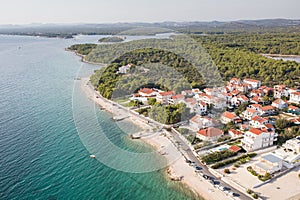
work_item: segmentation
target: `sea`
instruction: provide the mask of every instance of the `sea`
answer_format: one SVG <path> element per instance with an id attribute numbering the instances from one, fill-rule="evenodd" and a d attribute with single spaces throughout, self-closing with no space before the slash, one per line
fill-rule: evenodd
<path id="1" fill-rule="evenodd" d="M 141 142 L 128 139 L 128 133 L 138 132 L 140 129 L 132 123 L 123 121 L 121 125 L 113 121 L 110 114 L 96 106 L 84 93 L 81 87 L 76 86 L 76 77 L 83 77 L 88 76 L 101 66 L 82 63 L 80 58 L 73 53 L 65 50 L 68 46 L 78 43 L 96 43 L 102 36 L 77 36 L 73 39 L 45 38 L 41 37 L 0 35 L 0 196 L 1 200 L 44 199 L 49 200 L 64 199 L 78 199 L 83 200 L 87 199 L 104 200 L 116 199 L 133 200 L 158 200 L 162 199 L 179 200 L 196 198 L 183 184 L 167 180 L 164 169 L 151 172 L 139 173 L 119 171 L 104 164 L 97 159 L 91 159 L 89 155 L 97 151 L 99 143 L 91 142 L 101 134 L 106 134 L 110 141 L 121 148 L 136 152 L 151 151 L 151 147 Z M 76 107 L 76 116 L 74 116 L 74 97 L 81 106 Z M 91 122 L 96 117 L 101 130 Z M 79 120 L 81 128 L 80 134 L 76 125 Z M 94 112 L 87 112 L 88 108 L 94 108 Z M 135 40 L 134 36 L 130 36 L 129 40 Z M 99 156 L 107 156 L 104 152 Z"/>

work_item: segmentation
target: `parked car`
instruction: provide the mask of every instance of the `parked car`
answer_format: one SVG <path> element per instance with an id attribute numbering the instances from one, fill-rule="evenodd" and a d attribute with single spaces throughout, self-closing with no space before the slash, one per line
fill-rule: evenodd
<path id="1" fill-rule="evenodd" d="M 221 185 L 219 187 L 220 190 L 225 191 L 225 187 Z"/>

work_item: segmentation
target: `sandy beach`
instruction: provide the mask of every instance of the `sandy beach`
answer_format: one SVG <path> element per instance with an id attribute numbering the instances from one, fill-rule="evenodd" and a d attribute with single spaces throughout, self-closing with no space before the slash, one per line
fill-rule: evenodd
<path id="1" fill-rule="evenodd" d="M 172 136 L 168 135 L 167 130 L 163 133 L 152 134 L 149 136 L 141 136 L 141 139 L 147 143 L 153 146 L 157 151 L 159 153 L 165 157 L 169 164 L 167 170 L 169 178 L 178 178 L 182 177 L 181 182 L 189 187 L 188 188 L 196 194 L 206 199 L 233 199 L 227 195 L 216 188 L 206 180 L 196 174 L 194 168 L 186 163 L 184 157 L 172 141 Z M 120 119 L 124 118 L 131 121 L 143 129 L 148 131 L 158 127 L 152 123 L 150 124 L 138 117 L 134 115 L 128 116 L 128 111 L 118 107 L 115 103 L 106 99 L 102 98 L 98 92 L 93 89 L 89 82 L 89 78 L 81 78 L 81 85 L 88 98 L 98 104 L 102 108 L 111 113 L 116 117 Z"/>

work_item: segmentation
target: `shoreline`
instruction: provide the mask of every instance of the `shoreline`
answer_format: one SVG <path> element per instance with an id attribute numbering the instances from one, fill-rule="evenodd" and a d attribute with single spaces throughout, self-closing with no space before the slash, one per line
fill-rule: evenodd
<path id="1" fill-rule="evenodd" d="M 218 199 L 231 199 L 222 192 L 214 187 L 207 181 L 200 177 L 195 173 L 195 169 L 186 163 L 185 158 L 181 154 L 179 150 L 174 145 L 170 138 L 173 136 L 165 136 L 169 133 L 167 132 L 161 134 L 156 134 L 145 136 L 141 136 L 141 140 L 151 146 L 167 160 L 169 164 L 164 174 L 170 182 L 172 178 L 173 179 L 178 179 L 177 182 L 184 185 L 184 187 L 188 188 L 197 198 L 209 200 Z M 89 78 L 81 78 L 81 86 L 88 98 L 98 105 L 106 111 L 109 112 L 118 117 L 122 117 L 126 115 L 130 111 L 118 107 L 116 103 L 104 98 L 90 85 Z M 154 123 L 150 124 L 143 120 L 139 116 L 131 115 L 121 120 L 127 120 L 139 126 L 142 130 L 158 128 Z M 174 154 L 181 155 L 174 162 Z"/>
<path id="2" fill-rule="evenodd" d="M 88 61 L 85 59 L 86 55 L 79 54 L 79 53 L 74 50 L 71 50 L 67 48 L 65 48 L 65 51 L 71 52 L 76 54 L 75 55 L 79 56 L 81 58 L 81 62 L 94 65 L 102 66 L 106 66 L 108 64 L 100 63 L 99 63 Z"/>

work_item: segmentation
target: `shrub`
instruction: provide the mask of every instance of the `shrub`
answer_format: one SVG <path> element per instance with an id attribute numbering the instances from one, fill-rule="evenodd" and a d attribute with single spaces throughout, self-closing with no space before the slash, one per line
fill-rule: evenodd
<path id="1" fill-rule="evenodd" d="M 251 189 L 247 189 L 247 193 L 250 194 L 254 193 L 253 192 Z"/>
<path id="2" fill-rule="evenodd" d="M 227 167 L 225 170 L 224 168 L 224 173 L 229 174 L 230 174 L 230 171 Z"/>
<path id="3" fill-rule="evenodd" d="M 235 167 L 237 168 L 241 166 L 237 163 L 235 163 L 234 166 Z"/>
<path id="4" fill-rule="evenodd" d="M 265 173 L 265 175 L 258 175 L 259 180 L 263 181 L 267 181 L 267 180 L 271 179 L 271 175 L 269 173 Z"/>
<path id="5" fill-rule="evenodd" d="M 257 155 L 255 154 L 257 153 L 251 153 L 249 154 L 245 154 L 236 158 L 227 160 L 222 162 L 218 162 L 211 166 L 213 169 L 217 169 L 224 166 L 238 161 L 238 164 L 243 164 L 240 161 L 240 159 L 247 158 L 247 157 L 251 158 Z"/>
<path id="6" fill-rule="evenodd" d="M 256 199 L 258 198 L 258 195 L 255 193 L 253 193 L 252 196 L 255 200 Z"/>

